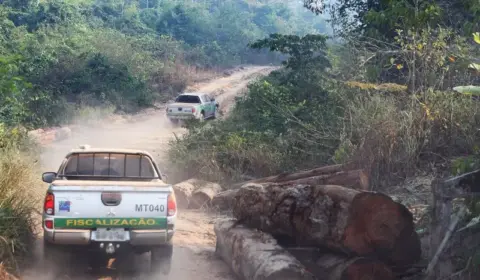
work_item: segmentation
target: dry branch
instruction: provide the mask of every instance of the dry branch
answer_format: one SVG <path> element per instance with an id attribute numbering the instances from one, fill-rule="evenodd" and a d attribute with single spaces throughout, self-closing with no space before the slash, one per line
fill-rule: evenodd
<path id="1" fill-rule="evenodd" d="M 311 184 L 332 184 L 355 188 L 356 189 L 367 190 L 369 186 L 369 175 L 363 170 L 349 170 L 347 166 L 339 164 L 335 165 L 325 166 L 319 168 L 291 173 L 283 173 L 278 175 L 252 180 L 245 182 L 232 185 L 235 189 L 247 183 L 268 183 L 266 182 L 275 183 L 285 182 L 288 184 L 294 183 Z M 306 182 L 315 182 L 313 183 L 304 183 Z"/>
<path id="2" fill-rule="evenodd" d="M 312 246 L 325 246 L 336 251 L 363 256 L 374 255 L 390 264 L 399 267 L 408 266 L 420 259 L 421 252 L 419 239 L 414 229 L 413 217 L 406 207 L 394 201 L 386 195 L 373 192 L 362 192 L 339 186 L 332 185 L 312 186 L 308 185 L 282 186 L 275 184 L 247 184 L 241 188 L 236 195 L 233 206 L 233 214 L 240 221 L 250 227 L 256 228 L 274 235 L 288 238 L 297 245 Z"/>
<path id="3" fill-rule="evenodd" d="M 288 173 L 284 173 L 277 175 L 256 179 L 245 182 L 239 183 L 232 186 L 234 187 L 239 187 L 247 183 L 254 183 L 275 182 L 288 181 L 311 177 L 321 175 L 335 173 L 346 170 L 344 165 L 339 164 L 337 165 L 325 166 L 318 168 L 303 171 Z"/>

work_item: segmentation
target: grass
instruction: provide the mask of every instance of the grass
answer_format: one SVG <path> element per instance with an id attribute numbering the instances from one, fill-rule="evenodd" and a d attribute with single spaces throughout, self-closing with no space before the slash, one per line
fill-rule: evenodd
<path id="1" fill-rule="evenodd" d="M 35 166 L 35 159 L 20 152 L 14 148 L 5 148 L 0 153 L 0 257 L 5 267 L 9 270 L 14 271 L 18 269 L 18 260 L 25 256 L 31 249 L 33 239 L 34 240 L 37 221 L 35 213 L 41 207 L 41 182 Z"/>

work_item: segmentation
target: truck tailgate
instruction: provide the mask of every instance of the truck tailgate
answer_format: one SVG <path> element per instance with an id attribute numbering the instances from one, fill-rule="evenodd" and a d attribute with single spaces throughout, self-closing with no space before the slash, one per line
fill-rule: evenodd
<path id="1" fill-rule="evenodd" d="M 103 227 L 143 228 L 150 227 L 166 227 L 167 218 L 167 212 L 168 196 L 170 193 L 170 188 L 166 187 L 156 187 L 110 186 L 87 185 L 77 186 L 53 186 L 49 189 L 54 195 L 55 204 L 54 221 L 56 228 L 73 228 L 88 227 L 92 228 Z"/>

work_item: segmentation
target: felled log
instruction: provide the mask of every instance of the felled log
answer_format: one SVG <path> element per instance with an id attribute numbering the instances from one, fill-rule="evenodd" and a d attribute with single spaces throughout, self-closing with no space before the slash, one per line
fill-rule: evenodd
<path id="1" fill-rule="evenodd" d="M 325 166 L 318 168 L 308 170 L 296 172 L 287 172 L 280 174 L 272 176 L 251 180 L 233 185 L 233 187 L 239 187 L 247 183 L 258 183 L 273 182 L 290 181 L 310 177 L 327 174 L 339 172 L 345 169 L 344 165 L 340 164 L 335 165 Z"/>
<path id="2" fill-rule="evenodd" d="M 364 170 L 359 169 L 359 170 L 344 171 L 340 171 L 340 172 L 322 175 L 304 178 L 283 182 L 283 181 L 279 184 L 286 185 L 300 184 L 317 185 L 339 185 L 360 190 L 369 190 L 369 181 L 368 176 Z"/>
<path id="3" fill-rule="evenodd" d="M 306 246 L 325 246 L 335 251 L 363 256 L 374 255 L 388 264 L 400 267 L 407 266 L 419 260 L 421 255 L 421 251 L 419 238 L 414 229 L 413 217 L 406 207 L 394 201 L 388 196 L 380 193 L 370 192 L 363 192 L 335 185 L 324 185 L 320 186 L 300 185 L 287 187 L 276 184 L 246 184 L 236 194 L 233 205 L 233 216 L 250 227 L 259 229 L 277 236 L 286 237 L 296 244 Z"/>
<path id="4" fill-rule="evenodd" d="M 360 257 L 355 257 L 350 259 L 330 254 L 326 254 L 316 261 L 316 265 L 321 272 L 319 275 L 326 275 L 318 279 L 333 280 L 360 280 L 364 279 L 375 280 L 393 280 L 394 276 L 390 268 L 382 262 L 376 260 Z"/>
<path id="5" fill-rule="evenodd" d="M 355 257 L 349 258 L 348 256 L 333 254 L 322 249 L 308 248 L 290 248 L 289 252 L 303 264 L 306 268 L 310 272 L 319 279 L 326 280 L 348 280 L 352 279 L 391 280 L 395 278 L 391 269 L 385 264 L 378 260 L 364 257 Z"/>
<path id="6" fill-rule="evenodd" d="M 188 208 L 188 206 L 190 202 L 192 193 L 195 189 L 196 188 L 195 183 L 195 179 L 191 179 L 184 181 L 174 185 L 173 187 L 177 203 L 178 208 Z"/>
<path id="7" fill-rule="evenodd" d="M 211 202 L 212 207 L 222 211 L 228 210 L 232 209 L 233 201 L 238 190 L 228 190 L 219 193 L 214 196 Z"/>
<path id="8" fill-rule="evenodd" d="M 189 208 L 196 209 L 200 208 L 205 205 L 211 206 L 209 205 L 216 194 L 222 191 L 222 187 L 219 184 L 210 182 L 204 182 L 201 186 L 193 191 L 189 206 Z"/>
<path id="9" fill-rule="evenodd" d="M 215 222 L 214 230 L 217 237 L 216 248 L 216 254 L 224 260 L 231 268 L 234 273 L 243 279 L 254 280 L 301 280 L 316 279 L 311 273 L 307 272 L 302 264 L 283 248 L 277 244 L 277 241 L 269 234 L 246 228 L 240 225 L 234 227 L 235 223 L 233 219 L 225 219 Z"/>

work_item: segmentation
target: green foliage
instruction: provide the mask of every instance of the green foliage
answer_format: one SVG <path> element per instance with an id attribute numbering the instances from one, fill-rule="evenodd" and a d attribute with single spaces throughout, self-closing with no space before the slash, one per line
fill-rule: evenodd
<path id="1" fill-rule="evenodd" d="M 364 35 L 378 39 L 385 39 L 391 41 L 395 35 L 395 30 L 400 28 L 404 30 L 438 26 L 449 27 L 465 35 L 479 29 L 480 15 L 480 5 L 478 1 L 472 0 L 439 0 L 431 1 L 383 0 L 361 1 L 340 0 L 327 4 L 327 10 L 331 13 L 332 21 L 336 25 L 340 32 L 347 36 Z M 305 0 L 306 5 L 316 12 L 323 12 L 326 10 L 316 8 L 320 5 L 325 4 L 325 0 Z"/>
<path id="2" fill-rule="evenodd" d="M 288 55 L 288 59 L 282 63 L 294 71 L 300 71 L 303 69 L 309 69 L 310 71 L 311 66 L 321 66 L 320 72 L 330 65 L 326 57 L 326 43 L 327 37 L 323 35 L 315 35 L 311 34 L 301 37 L 294 35 L 271 34 L 268 38 L 254 42 L 250 46 L 254 49 L 268 48 L 271 52 L 276 51 Z"/>
<path id="3" fill-rule="evenodd" d="M 289 12 L 282 3 L 267 4 L 263 0 L 256 4 L 230 0 L 226 2 L 211 1 L 179 3 L 175 1 L 147 1 L 129 1 L 112 0 L 106 1 L 73 1 L 53 0 L 40 2 L 24 1 L 4 1 L 0 8 L 0 98 L 0 117 L 2 122 L 11 125 L 21 123 L 30 126 L 41 126 L 57 123 L 70 117 L 72 108 L 82 100 L 89 100 L 90 105 L 115 106 L 117 110 L 129 111 L 149 105 L 158 100 L 165 100 L 182 90 L 195 78 L 196 68 L 227 66 L 239 63 L 272 62 L 275 57 L 265 53 L 256 53 L 246 47 L 248 43 L 271 32 L 288 32 L 297 33 L 314 32 L 319 21 L 308 23 L 302 20 L 303 14 Z"/>
<path id="4" fill-rule="evenodd" d="M 0 257 L 4 265 L 10 269 L 18 269 L 17 259 L 31 251 L 35 235 L 36 220 L 32 214 L 40 205 L 40 200 L 41 194 L 35 192 L 35 186 L 40 186 L 37 173 L 33 163 L 32 158 L 20 153 L 15 149 L 10 148 L 6 149 L 1 149 L 0 156 L 0 189 Z M 0 140 L 2 136 L 0 130 Z M 37 194 L 32 196 L 32 192 Z"/>

